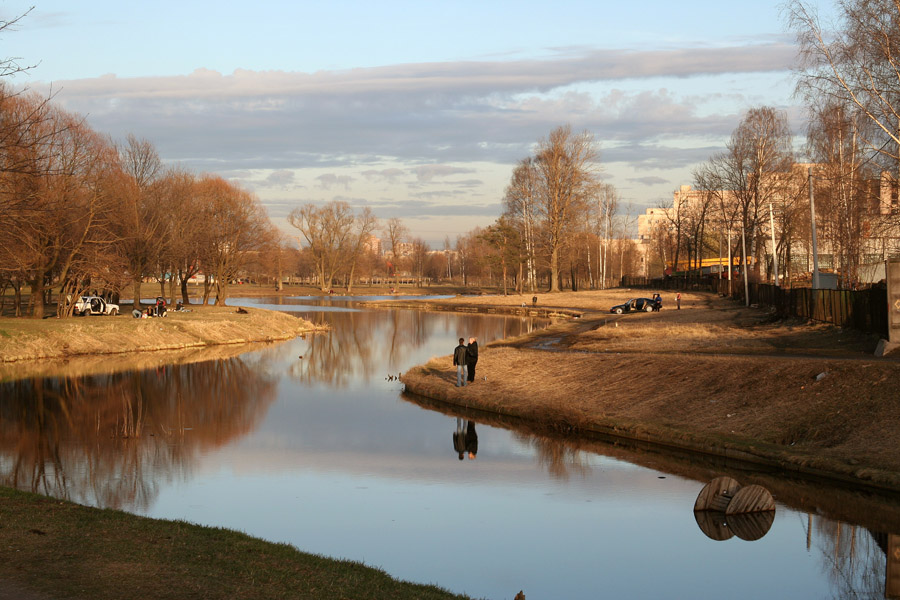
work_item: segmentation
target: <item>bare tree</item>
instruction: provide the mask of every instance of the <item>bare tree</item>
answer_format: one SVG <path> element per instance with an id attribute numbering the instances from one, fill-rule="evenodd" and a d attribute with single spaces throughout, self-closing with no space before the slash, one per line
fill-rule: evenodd
<path id="1" fill-rule="evenodd" d="M 378 224 L 378 220 L 369 208 L 365 207 L 354 219 L 353 230 L 347 246 L 344 250 L 344 264 L 349 265 L 347 283 L 347 293 L 352 293 L 352 287 L 357 267 L 367 252 L 367 244 Z"/>
<path id="2" fill-rule="evenodd" d="M 859 128 L 858 134 L 871 131 L 860 140 L 871 149 L 884 155 L 896 166 L 900 165 L 900 64 L 900 4 L 895 0 L 838 0 L 837 5 L 840 22 L 836 26 L 822 25 L 815 7 L 802 0 L 790 0 L 787 5 L 788 22 L 797 34 L 803 59 L 798 88 L 814 104 L 818 104 L 820 98 L 828 98 L 854 108 L 873 124 L 874 128 Z"/>
<path id="3" fill-rule="evenodd" d="M 520 161 L 514 170 L 509 184 L 506 189 L 504 200 L 505 207 L 504 212 L 510 222 L 519 228 L 525 263 L 525 276 L 531 293 L 535 291 L 537 274 L 536 259 L 536 205 L 538 194 L 538 180 L 533 158 L 529 157 Z"/>
<path id="4" fill-rule="evenodd" d="M 357 262 L 365 251 L 365 243 L 377 225 L 377 221 L 372 213 L 367 208 L 358 216 L 354 215 L 352 208 L 346 202 L 334 201 L 322 207 L 310 204 L 294 209 L 288 217 L 288 222 L 300 231 L 307 243 L 309 254 L 314 262 L 317 278 L 323 291 L 330 289 L 333 281 L 340 272 L 346 272 L 352 280 Z"/>
<path id="5" fill-rule="evenodd" d="M 400 256 L 398 251 L 399 245 L 409 236 L 409 231 L 407 227 L 403 225 L 401 219 L 394 217 L 387 220 L 385 224 L 384 233 L 388 238 L 392 259 L 391 267 L 388 273 L 393 276 L 397 268 Z"/>
<path id="6" fill-rule="evenodd" d="M 200 217 L 208 223 L 207 237 L 204 241 L 205 254 L 203 260 L 207 274 L 214 278 L 216 294 L 215 305 L 224 305 L 227 299 L 229 282 L 238 277 L 252 255 L 256 254 L 270 243 L 274 236 L 274 229 L 258 199 L 251 193 L 217 176 L 206 175 L 199 183 L 199 192 L 202 196 L 203 210 Z M 208 301 L 208 288 L 204 296 L 204 304 Z"/>
<path id="7" fill-rule="evenodd" d="M 695 173 L 695 179 L 702 190 L 719 194 L 712 202 L 718 201 L 723 216 L 736 216 L 741 236 L 741 261 L 746 293 L 749 284 L 748 257 L 757 257 L 763 250 L 764 234 L 763 221 L 768 214 L 768 204 L 790 195 L 790 177 L 793 160 L 790 133 L 786 117 L 770 107 L 757 107 L 749 110 L 731 136 L 726 151 L 712 157 L 707 164 Z M 755 265 L 757 278 L 760 261 L 756 260 Z"/>
<path id="8" fill-rule="evenodd" d="M 9 77 L 32 69 L 35 65 L 24 65 L 20 64 L 21 57 L 6 57 L 0 59 L 0 78 L 5 77 Z M 33 6 L 23 13 L 7 20 L 0 19 L 0 36 L 8 32 L 15 30 L 17 24 L 29 14 L 33 8 Z M 1 95 L 3 90 L 0 90 Z"/>
<path id="9" fill-rule="evenodd" d="M 122 250 L 132 277 L 133 299 L 133 308 L 140 310 L 141 288 L 144 277 L 151 274 L 159 261 L 160 253 L 164 247 L 167 217 L 160 196 L 160 190 L 157 181 L 163 170 L 161 161 L 153 145 L 148 141 L 129 135 L 124 145 L 120 147 L 119 152 L 122 171 L 128 175 L 128 180 L 123 181 L 120 193 L 122 203 L 118 234 L 122 240 Z"/>
<path id="10" fill-rule="evenodd" d="M 568 125 L 553 130 L 548 138 L 540 142 L 535 162 L 535 166 L 539 179 L 540 192 L 537 213 L 542 221 L 550 273 L 550 292 L 560 292 L 559 280 L 560 272 L 560 252 L 569 240 L 568 235 L 572 226 L 580 215 L 586 202 L 595 197 L 598 181 L 596 177 L 597 157 L 593 136 L 586 132 L 575 136 Z"/>

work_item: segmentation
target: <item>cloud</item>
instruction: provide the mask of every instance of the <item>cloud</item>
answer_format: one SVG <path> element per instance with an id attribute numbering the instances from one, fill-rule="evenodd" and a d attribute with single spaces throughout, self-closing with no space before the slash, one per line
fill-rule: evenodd
<path id="1" fill-rule="evenodd" d="M 382 162 L 386 159 L 445 162 L 484 161 L 511 163 L 528 154 L 533 143 L 560 123 L 601 132 L 604 139 L 642 139 L 687 132 L 721 135 L 734 129 L 735 120 L 697 116 L 697 103 L 712 100 L 705 96 L 677 94 L 669 82 L 685 77 L 754 72 L 788 72 L 796 50 L 787 44 L 770 43 L 728 48 L 700 48 L 645 52 L 601 50 L 533 60 L 404 64 L 373 68 L 308 73 L 240 70 L 228 75 L 201 68 L 186 76 L 126 78 L 110 76 L 55 83 L 58 103 L 87 116 L 94 127 L 119 138 L 130 132 L 151 136 L 165 158 L 208 169 L 205 157 L 214 157 L 215 169 L 260 168 L 278 169 Z M 658 89 L 634 91 L 634 80 L 660 80 Z M 420 181 L 430 181 L 427 168 L 415 172 Z M 591 93 L 571 88 L 585 85 L 596 87 Z"/>
<path id="2" fill-rule="evenodd" d="M 461 167 L 457 167 L 446 165 L 423 165 L 410 170 L 415 175 L 418 182 L 430 182 L 436 178 L 442 178 L 452 175 L 470 173 L 474 172 L 474 169 Z"/>
<path id="3" fill-rule="evenodd" d="M 290 170 L 276 170 L 269 174 L 262 183 L 256 184 L 266 187 L 279 187 L 284 188 L 293 184 L 295 179 L 295 173 Z"/>
<path id="4" fill-rule="evenodd" d="M 660 177 L 650 176 L 645 177 L 635 178 L 629 178 L 627 181 L 644 185 L 648 186 L 664 184 L 669 183 L 669 180 Z"/>
<path id="5" fill-rule="evenodd" d="M 395 183 L 399 177 L 405 174 L 404 170 L 397 168 L 387 168 L 389 169 L 375 170 L 365 170 L 360 174 L 368 181 L 385 181 L 389 183 Z"/>
<path id="6" fill-rule="evenodd" d="M 120 98 L 216 99 L 220 98 L 269 99 L 256 104 L 259 109 L 278 109 L 280 100 L 296 96 L 336 98 L 369 94 L 376 103 L 399 95 L 438 94 L 477 96 L 501 92 L 547 91 L 584 81 L 609 81 L 658 77 L 685 77 L 714 74 L 789 71 L 795 63 L 797 49 L 794 45 L 778 42 L 721 48 L 692 48 L 648 51 L 604 50 L 586 51 L 576 56 L 521 60 L 402 64 L 379 67 L 309 73 L 278 71 L 254 71 L 239 69 L 228 75 L 207 69 L 198 69 L 186 76 L 120 78 L 110 75 L 97 78 L 60 82 L 73 97 Z"/>
<path id="7" fill-rule="evenodd" d="M 314 179 L 319 182 L 320 189 L 330 190 L 332 186 L 339 185 L 344 187 L 342 188 L 350 190 L 350 183 L 355 180 L 353 177 L 344 175 L 329 174 L 320 175 Z"/>

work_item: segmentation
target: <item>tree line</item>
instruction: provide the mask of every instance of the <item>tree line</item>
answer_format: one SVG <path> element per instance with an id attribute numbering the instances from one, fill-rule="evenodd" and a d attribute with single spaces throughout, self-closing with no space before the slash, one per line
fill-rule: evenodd
<path id="1" fill-rule="evenodd" d="M 607 287 L 640 264 L 640 255 L 629 233 L 631 223 L 619 216 L 621 201 L 616 189 L 601 179 L 599 151 L 593 135 L 588 132 L 575 133 L 568 124 L 553 129 L 548 136 L 538 141 L 535 152 L 516 163 L 503 197 L 503 213 L 495 222 L 484 228 L 478 228 L 457 239 L 460 274 L 465 285 L 473 275 L 489 272 L 506 294 L 513 288 L 517 293 L 542 291 L 557 292 L 565 288 L 577 290 L 586 286 L 595 289 Z"/>
<path id="2" fill-rule="evenodd" d="M 4 232 L 0 252 L 0 290 L 13 289 L 15 312 L 42 318 L 52 288 L 57 288 L 56 315 L 71 316 L 77 298 L 91 289 L 113 294 L 130 284 L 138 308 L 145 278 L 154 278 L 160 282 L 160 295 L 174 296 L 179 284 L 182 301 L 188 304 L 187 281 L 202 268 L 205 274 L 204 303 L 214 292 L 217 305 L 225 302 L 228 284 L 243 270 L 250 256 L 277 244 L 279 237 L 256 196 L 214 174 L 195 174 L 174 166 L 165 167 L 152 143 L 131 135 L 120 144 L 91 129 L 82 117 L 64 110 L 32 92 L 13 92 L 7 85 L 0 85 L 0 231 Z M 28 306 L 23 306 L 22 289 L 29 291 Z"/>

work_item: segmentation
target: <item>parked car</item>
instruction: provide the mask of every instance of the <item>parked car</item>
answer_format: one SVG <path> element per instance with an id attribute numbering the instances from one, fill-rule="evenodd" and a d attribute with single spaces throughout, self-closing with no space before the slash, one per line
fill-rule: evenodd
<path id="1" fill-rule="evenodd" d="M 611 313 L 621 314 L 626 312 L 639 311 L 651 312 L 659 309 L 660 305 L 658 301 L 648 298 L 633 298 L 622 304 L 614 306 L 610 309 Z"/>
<path id="2" fill-rule="evenodd" d="M 109 303 L 101 297 L 89 295 L 91 296 L 81 296 L 74 306 L 74 314 L 83 316 L 94 315 L 109 315 L 114 316 L 119 313 L 119 306 L 116 304 Z"/>

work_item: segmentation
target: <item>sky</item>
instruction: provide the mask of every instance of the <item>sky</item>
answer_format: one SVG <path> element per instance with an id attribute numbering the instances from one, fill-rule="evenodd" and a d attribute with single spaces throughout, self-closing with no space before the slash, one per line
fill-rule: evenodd
<path id="1" fill-rule="evenodd" d="M 502 212 L 502 198 L 516 162 L 533 154 L 537 143 L 559 125 L 591 133 L 598 144 L 600 178 L 616 187 L 625 210 L 635 214 L 670 201 L 674 189 L 691 182 L 691 171 L 723 148 L 747 108 L 766 104 L 786 112 L 796 135 L 804 133 L 804 111 L 794 92 L 795 42 L 785 26 L 780 2 L 731 3 L 714 0 L 615 2 L 557 0 L 553 3 L 491 0 L 444 2 L 368 1 L 140 2 L 0 1 L 0 21 L 32 11 L 0 38 L 0 55 L 34 67 L 10 83 L 52 96 L 59 106 L 85 116 L 94 129 L 122 141 L 129 133 L 152 142 L 166 163 L 220 175 L 257 193 L 275 223 L 291 236 L 299 234 L 285 220 L 292 209 L 341 199 L 356 208 L 368 207 L 382 220 L 399 216 L 412 233 L 437 249 L 477 226 L 490 225 Z"/>

